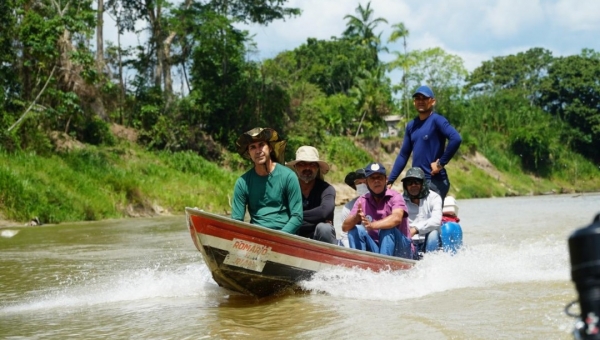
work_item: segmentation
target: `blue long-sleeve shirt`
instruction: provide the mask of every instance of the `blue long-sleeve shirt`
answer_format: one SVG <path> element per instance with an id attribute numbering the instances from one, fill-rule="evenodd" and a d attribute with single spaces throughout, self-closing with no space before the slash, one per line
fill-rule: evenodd
<path id="1" fill-rule="evenodd" d="M 417 117 L 408 123 L 405 133 L 403 143 L 400 152 L 395 161 L 387 181 L 393 183 L 404 169 L 412 151 L 413 157 L 413 167 L 420 167 L 425 173 L 426 179 L 431 179 L 431 164 L 438 159 L 442 165 L 447 164 L 458 150 L 462 140 L 461 136 L 445 117 L 433 112 L 427 119 L 421 120 Z M 444 168 L 434 177 L 443 179 L 447 179 L 447 174 Z M 446 140 L 448 140 L 448 144 L 445 148 Z"/>

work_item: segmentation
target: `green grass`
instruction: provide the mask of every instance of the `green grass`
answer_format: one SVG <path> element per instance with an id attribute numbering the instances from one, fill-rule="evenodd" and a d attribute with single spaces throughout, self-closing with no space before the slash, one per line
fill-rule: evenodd
<path id="1" fill-rule="evenodd" d="M 225 153 L 219 165 L 190 152 L 173 153 L 167 152 L 149 152 L 136 145 L 121 144 L 111 147 L 100 147 L 88 146 L 82 150 L 45 157 L 32 153 L 8 154 L 0 151 L 0 217 L 19 222 L 27 221 L 36 216 L 44 223 L 55 223 L 127 217 L 131 214 L 152 214 L 157 206 L 173 214 L 182 214 L 185 207 L 196 207 L 219 214 L 228 214 L 235 180 L 252 165 L 237 154 Z M 500 171 L 496 173 L 480 169 L 457 155 L 447 167 L 452 185 L 450 194 L 458 198 L 473 198 L 570 192 L 600 191 L 600 177 L 596 166 L 579 155 L 565 151 L 557 155 L 555 161 L 556 166 L 548 178 L 541 178 L 521 170 L 518 157 L 508 153 L 503 146 L 498 138 L 496 143 L 491 142 L 481 151 Z M 327 139 L 323 145 L 314 145 L 320 150 L 321 156 L 334 166 L 326 178 L 330 183 L 343 183 L 345 174 L 374 160 L 372 154 L 355 146 L 353 139 L 338 137 Z"/>

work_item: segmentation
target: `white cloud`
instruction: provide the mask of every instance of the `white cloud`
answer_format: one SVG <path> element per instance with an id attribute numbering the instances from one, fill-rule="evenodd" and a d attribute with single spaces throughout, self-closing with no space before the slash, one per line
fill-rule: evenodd
<path id="1" fill-rule="evenodd" d="M 559 0 L 555 5 L 550 8 L 551 15 L 550 19 L 555 21 L 563 28 L 575 32 L 579 31 L 600 30 L 600 1 L 594 0 L 580 0 L 576 2 L 569 0 Z"/>
<path id="2" fill-rule="evenodd" d="M 502 38 L 512 37 L 524 30 L 534 26 L 543 20 L 544 16 L 543 10 L 538 1 L 508 0 L 499 0 L 493 5 L 485 9 L 483 18 L 478 20 L 483 20 L 483 27 L 489 30 L 495 37 Z"/>

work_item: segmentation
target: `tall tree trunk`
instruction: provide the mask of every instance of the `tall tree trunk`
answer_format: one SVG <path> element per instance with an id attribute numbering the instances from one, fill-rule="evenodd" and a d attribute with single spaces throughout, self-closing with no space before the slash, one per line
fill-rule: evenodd
<path id="1" fill-rule="evenodd" d="M 101 73 L 104 67 L 104 61 L 103 57 L 104 53 L 103 46 L 103 28 L 104 20 L 103 22 L 104 6 L 104 0 L 97 0 L 97 16 L 96 39 L 96 64 L 98 67 L 98 72 Z"/>
<path id="2" fill-rule="evenodd" d="M 162 43 L 162 68 L 164 92 L 166 99 L 167 105 L 171 100 L 173 91 L 172 78 L 172 74 L 171 49 L 171 45 L 177 34 L 175 31 L 171 31 L 166 39 Z M 192 0 L 185 0 L 184 6 L 188 10 L 192 3 Z"/>
<path id="3" fill-rule="evenodd" d="M 119 111 L 120 125 L 124 125 L 123 104 L 125 96 L 125 87 L 123 73 L 122 51 L 121 46 L 121 28 L 120 15 L 117 18 L 117 23 L 118 33 L 117 37 L 118 51 L 118 58 L 119 78 L 120 90 L 119 107 Z"/>

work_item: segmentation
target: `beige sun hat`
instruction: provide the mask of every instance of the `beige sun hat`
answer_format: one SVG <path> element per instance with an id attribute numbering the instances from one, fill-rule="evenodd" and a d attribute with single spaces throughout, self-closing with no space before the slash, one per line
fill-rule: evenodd
<path id="1" fill-rule="evenodd" d="M 330 167 L 328 163 L 319 159 L 319 153 L 317 149 L 311 146 L 302 146 L 297 149 L 296 154 L 296 159 L 287 163 L 286 165 L 291 168 L 295 170 L 295 165 L 299 162 L 315 162 L 319 164 L 320 170 L 321 175 L 325 175 L 329 171 Z"/>

